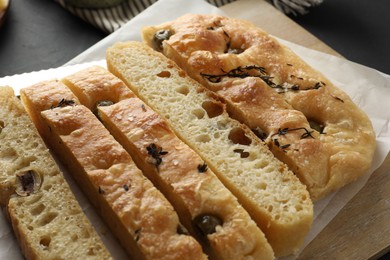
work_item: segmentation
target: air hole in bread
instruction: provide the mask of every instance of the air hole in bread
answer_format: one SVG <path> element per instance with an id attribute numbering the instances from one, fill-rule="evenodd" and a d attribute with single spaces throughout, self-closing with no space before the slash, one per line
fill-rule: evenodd
<path id="1" fill-rule="evenodd" d="M 43 187 L 43 188 L 45 191 L 49 191 L 52 187 L 52 185 L 50 184 L 45 184 Z"/>
<path id="2" fill-rule="evenodd" d="M 35 230 L 34 229 L 34 227 L 29 225 L 28 227 L 27 225 L 27 229 L 31 231 Z"/>
<path id="3" fill-rule="evenodd" d="M 88 253 L 87 251 L 87 255 L 93 256 L 96 255 L 95 252 L 96 251 L 92 248 L 89 248 Z"/>
<path id="4" fill-rule="evenodd" d="M 41 238 L 39 243 L 43 250 L 48 250 L 48 249 L 50 245 L 51 239 L 49 236 L 45 236 Z"/>
<path id="5" fill-rule="evenodd" d="M 261 169 L 266 168 L 269 164 L 268 162 L 264 160 L 259 160 L 261 161 L 257 161 L 254 165 L 254 168 L 257 169 Z"/>
<path id="6" fill-rule="evenodd" d="M 209 117 L 209 118 L 213 118 L 218 116 L 222 114 L 224 111 L 222 104 L 213 102 L 211 101 L 206 101 L 202 103 L 202 106 L 206 111 Z"/>
<path id="7" fill-rule="evenodd" d="M 71 237 L 72 242 L 73 241 L 77 241 L 78 239 L 78 235 L 77 234 L 73 234 Z"/>
<path id="8" fill-rule="evenodd" d="M 202 135 L 198 135 L 196 138 L 197 143 L 198 142 L 205 143 L 210 141 L 211 139 L 208 135 L 204 134 L 200 134 Z"/>
<path id="9" fill-rule="evenodd" d="M 297 211 L 302 211 L 303 209 L 301 205 L 295 205 L 296 212 Z"/>
<path id="10" fill-rule="evenodd" d="M 38 147 L 39 145 L 39 143 L 37 142 L 34 142 L 30 143 L 30 148 L 34 149 Z"/>
<path id="11" fill-rule="evenodd" d="M 192 115 L 193 113 L 198 119 L 202 119 L 204 117 L 205 113 L 206 112 L 202 109 L 195 109 L 192 111 Z"/>
<path id="12" fill-rule="evenodd" d="M 52 222 L 58 215 L 58 213 L 56 212 L 50 212 L 42 216 L 39 222 L 39 226 L 44 226 Z"/>
<path id="13" fill-rule="evenodd" d="M 0 160 L 3 161 L 8 162 L 6 161 L 11 162 L 17 159 L 18 157 L 17 152 L 12 148 L 7 148 L 9 149 L 4 149 L 2 153 L 0 155 Z"/>
<path id="14" fill-rule="evenodd" d="M 172 74 L 168 71 L 162 71 L 156 75 L 159 77 L 164 78 L 169 78 L 171 75 Z"/>
<path id="15" fill-rule="evenodd" d="M 189 92 L 189 88 L 186 86 L 181 86 L 177 88 L 176 87 L 175 91 L 186 96 Z"/>
<path id="16" fill-rule="evenodd" d="M 256 187 L 261 190 L 266 190 L 267 188 L 267 183 L 263 182 L 260 182 L 256 184 Z"/>
<path id="17" fill-rule="evenodd" d="M 311 128 L 314 130 L 315 130 L 321 134 L 325 133 L 324 132 L 325 124 L 322 123 L 314 120 L 308 120 L 309 123 Z"/>
<path id="18" fill-rule="evenodd" d="M 249 145 L 251 144 L 252 140 L 245 135 L 245 131 L 241 128 L 236 127 L 238 128 L 233 128 L 230 132 L 228 136 L 228 137 L 234 144 Z"/>
<path id="19" fill-rule="evenodd" d="M 38 204 L 38 205 L 31 209 L 30 212 L 33 216 L 35 216 L 41 214 L 44 210 L 46 208 L 44 204 Z"/>

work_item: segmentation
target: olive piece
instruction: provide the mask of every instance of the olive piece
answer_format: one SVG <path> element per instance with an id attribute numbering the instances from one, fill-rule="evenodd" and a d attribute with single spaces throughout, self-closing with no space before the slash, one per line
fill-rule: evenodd
<path id="1" fill-rule="evenodd" d="M 98 101 L 96 105 L 97 107 L 102 106 L 109 106 L 115 104 L 111 101 L 107 100 L 100 100 L 102 101 Z"/>
<path id="2" fill-rule="evenodd" d="M 229 48 L 227 51 L 227 53 L 232 54 L 239 54 L 244 52 L 244 50 L 235 48 Z"/>
<path id="3" fill-rule="evenodd" d="M 40 188 L 42 182 L 41 177 L 35 170 L 31 169 L 30 170 L 26 170 L 16 173 L 16 177 L 17 185 L 15 191 L 19 196 L 25 197 L 37 192 Z"/>
<path id="4" fill-rule="evenodd" d="M 94 108 L 93 112 L 100 120 L 100 116 L 98 112 L 98 107 L 105 106 L 109 106 L 114 104 L 114 102 L 107 100 L 100 100 L 102 101 L 98 101 L 95 105 L 95 110 Z"/>
<path id="5" fill-rule="evenodd" d="M 217 226 L 222 225 L 222 220 L 219 218 L 215 216 L 211 215 L 199 215 L 193 220 L 194 222 L 195 227 L 198 229 L 203 236 L 208 236 L 206 235 L 212 234 L 216 232 L 216 228 Z"/>
<path id="6" fill-rule="evenodd" d="M 158 51 L 162 51 L 162 43 L 164 40 L 168 40 L 172 34 L 170 30 L 159 30 L 154 34 L 153 41 L 153 45 L 154 49 Z"/>
<path id="7" fill-rule="evenodd" d="M 325 133 L 324 132 L 324 128 L 326 127 L 322 124 L 312 120 L 309 120 L 309 124 L 311 128 L 315 130 L 321 134 Z"/>

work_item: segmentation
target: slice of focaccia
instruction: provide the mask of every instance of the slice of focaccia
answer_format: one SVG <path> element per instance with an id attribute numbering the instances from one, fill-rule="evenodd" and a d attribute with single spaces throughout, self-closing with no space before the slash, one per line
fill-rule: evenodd
<path id="1" fill-rule="evenodd" d="M 139 99 L 134 94 L 123 82 L 119 84 L 120 80 L 106 70 L 100 67 L 92 67 L 66 77 L 62 81 L 78 95 L 79 99 L 91 104 L 90 109 L 96 111 L 99 118 L 112 134 L 130 154 L 135 162 L 144 173 L 173 204 L 185 228 L 202 242 L 207 253 L 214 259 L 245 259 L 251 257 L 255 259 L 273 259 L 272 249 L 262 233 L 234 196 L 224 186 L 196 153 L 176 137 L 162 117 L 152 110 Z M 109 95 L 105 93 L 121 93 L 121 95 Z"/>
<path id="2" fill-rule="evenodd" d="M 49 152 L 19 100 L 14 95 L 12 88 L 8 87 L 0 87 L 0 202 L 11 222 L 14 231 L 26 259 L 112 259 L 110 254 L 82 210 L 57 165 Z"/>
<path id="3" fill-rule="evenodd" d="M 156 26 L 148 27 L 143 30 L 143 37 L 146 42 L 174 61 L 192 77 L 224 99 L 231 116 L 244 123 L 265 140 L 274 154 L 281 160 L 285 162 L 307 187 L 313 200 L 318 200 L 333 191 L 355 180 L 367 171 L 371 164 L 375 148 L 375 135 L 369 119 L 352 101 L 344 92 L 337 88 L 320 73 L 312 68 L 289 49 L 254 25 L 246 21 L 213 15 L 198 15 L 188 14 L 174 21 Z"/>
<path id="4" fill-rule="evenodd" d="M 217 100 L 215 95 L 190 78 L 172 61 L 142 43 L 135 42 L 118 43 L 108 49 L 106 57 L 109 70 L 120 78 L 147 104 L 166 119 L 178 137 L 199 154 L 208 166 L 231 191 L 263 231 L 274 250 L 276 255 L 287 255 L 298 249 L 311 226 L 313 214 L 313 206 L 306 188 L 292 172 L 288 170 L 287 166 L 275 158 L 264 143 L 253 134 L 250 129 L 229 117 L 225 110 L 224 104 Z"/>
<path id="5" fill-rule="evenodd" d="M 42 105 L 41 100 L 46 94 L 45 89 L 33 86 L 21 90 L 22 100 L 28 100 L 28 109 L 37 112 L 37 108 L 42 110 L 40 119 L 41 125 L 47 128 L 45 139 L 63 162 L 95 207 L 132 258 L 137 259 L 206 259 L 198 242 L 193 238 L 185 234 L 180 234 L 181 225 L 177 215 L 170 203 L 165 198 L 142 173 L 136 166 L 130 156 L 123 148 L 109 133 L 90 110 L 84 106 L 77 105 L 76 98 L 71 96 L 65 101 L 60 100 L 51 104 Z M 59 86 L 66 88 L 63 84 Z"/>

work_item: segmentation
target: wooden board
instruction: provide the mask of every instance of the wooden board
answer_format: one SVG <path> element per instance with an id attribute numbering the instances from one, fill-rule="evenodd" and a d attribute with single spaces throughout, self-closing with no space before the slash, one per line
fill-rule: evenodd
<path id="1" fill-rule="evenodd" d="M 301 254 L 299 259 L 370 259 L 376 258 L 390 251 L 390 177 L 389 173 L 390 167 L 390 156 L 388 156 L 380 168 L 375 171 L 365 186 L 339 213 L 305 249 Z M 248 19 L 271 34 L 281 38 L 306 47 L 341 57 L 341 55 L 287 17 L 265 1 L 255 0 L 240 0 L 222 7 L 221 9 L 231 17 L 244 18 Z"/>

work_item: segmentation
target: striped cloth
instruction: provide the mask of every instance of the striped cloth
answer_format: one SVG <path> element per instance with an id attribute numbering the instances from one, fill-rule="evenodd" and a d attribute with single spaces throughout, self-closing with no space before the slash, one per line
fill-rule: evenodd
<path id="1" fill-rule="evenodd" d="M 65 0 L 56 0 L 60 5 L 69 11 L 73 14 L 79 17 L 85 21 L 102 30 L 107 33 L 111 33 L 115 31 L 131 19 L 144 10 L 149 6 L 156 2 L 158 0 L 126 0 L 121 4 L 117 6 L 109 8 L 92 9 L 80 8 L 76 8 L 65 3 Z M 211 4 L 219 7 L 237 0 L 206 0 Z"/>
<path id="2" fill-rule="evenodd" d="M 111 33 L 115 31 L 138 14 L 157 1 L 158 0 L 126 0 L 121 4 L 117 6 L 109 8 L 91 9 L 81 8 L 77 8 L 70 5 L 66 4 L 66 0 L 54 0 L 75 15 L 80 17 L 85 21 L 102 30 L 107 33 Z M 309 9 L 322 3 L 324 0 L 265 0 L 272 4 L 281 11 L 287 14 L 298 15 L 307 13 Z M 237 0 L 205 0 L 215 6 L 219 7 L 235 1 Z"/>

